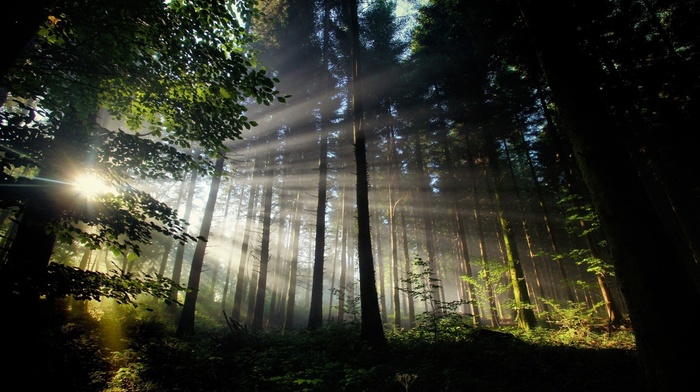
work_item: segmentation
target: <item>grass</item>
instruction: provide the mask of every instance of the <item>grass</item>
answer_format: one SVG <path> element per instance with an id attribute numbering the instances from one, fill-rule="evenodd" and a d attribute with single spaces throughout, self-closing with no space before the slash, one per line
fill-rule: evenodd
<path id="1" fill-rule="evenodd" d="M 371 348 L 359 341 L 357 325 L 331 322 L 313 333 L 304 329 L 258 333 L 228 327 L 223 319 L 198 317 L 196 335 L 185 341 L 174 339 L 175 316 L 166 311 L 148 312 L 126 306 L 107 306 L 104 311 L 65 311 L 66 306 L 46 308 L 11 322 L 4 337 L 15 344 L 4 354 L 10 365 L 3 367 L 5 385 L 19 385 L 14 390 L 40 391 L 69 390 L 73 392 L 172 391 L 411 391 L 490 391 L 642 391 L 633 335 L 628 331 L 605 332 L 592 330 L 580 331 L 540 328 L 526 334 L 513 329 L 476 329 L 453 323 L 442 327 L 438 334 L 418 328 L 410 331 L 386 332 L 389 344 L 382 348 Z"/>

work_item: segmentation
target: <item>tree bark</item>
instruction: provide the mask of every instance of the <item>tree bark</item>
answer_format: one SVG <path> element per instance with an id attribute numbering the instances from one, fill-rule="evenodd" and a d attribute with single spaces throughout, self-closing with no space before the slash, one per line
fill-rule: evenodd
<path id="1" fill-rule="evenodd" d="M 253 170 L 250 183 L 251 187 L 249 196 L 247 209 L 246 222 L 239 261 L 233 307 L 231 317 L 235 321 L 242 322 L 242 310 L 246 290 L 249 284 L 249 280 L 246 274 L 251 227 L 254 219 L 254 212 L 259 190 L 259 186 L 255 185 L 256 173 L 259 169 L 262 159 L 255 159 Z"/>
<path id="2" fill-rule="evenodd" d="M 273 177 L 274 173 L 271 167 L 272 164 L 271 151 L 268 151 L 268 156 L 264 176 L 263 209 L 263 219 L 259 268 L 256 297 L 255 295 L 255 307 L 253 313 L 252 329 L 259 331 L 263 329 L 263 325 L 266 292 L 267 288 L 267 282 L 268 268 L 270 256 L 270 239 L 271 217 L 272 204 L 273 182 Z"/>
<path id="3" fill-rule="evenodd" d="M 174 262 L 172 278 L 173 282 L 179 285 L 181 283 L 182 275 L 182 269 L 186 244 L 178 243 L 178 245 Z M 195 170 L 190 175 L 189 187 L 184 212 L 183 219 L 188 222 L 190 218 L 198 174 Z M 171 288 L 171 298 L 173 301 L 173 307 L 177 302 L 179 293 L 176 287 Z"/>
<path id="4" fill-rule="evenodd" d="M 369 205 L 369 188 L 367 158 L 366 153 L 366 137 L 363 125 L 364 121 L 361 65 L 360 52 L 359 21 L 357 0 L 346 0 L 351 20 L 350 26 L 351 40 L 351 80 L 355 158 L 357 182 L 356 194 L 358 231 L 358 258 L 360 278 L 361 313 L 361 323 L 360 338 L 372 346 L 381 346 L 387 344 L 379 308 L 373 257 L 371 239 Z"/>
<path id="5" fill-rule="evenodd" d="M 505 213 L 505 206 L 503 205 L 501 185 L 500 184 L 503 176 L 498 168 L 498 161 L 494 150 L 491 150 L 489 160 L 490 169 L 492 169 L 492 178 L 494 195 L 498 216 L 499 226 L 501 230 L 505 254 L 509 269 L 512 285 L 513 295 L 515 303 L 516 318 L 518 326 L 527 332 L 536 326 L 536 318 L 531 303 L 516 240 L 509 220 Z"/>
<path id="6" fill-rule="evenodd" d="M 204 257 L 211 226 L 225 160 L 225 155 L 223 151 L 215 163 L 214 172 L 208 198 L 203 217 L 197 244 L 193 257 L 188 282 L 186 295 L 184 305 L 176 331 L 176 337 L 180 339 L 186 338 L 194 332 L 195 322 L 195 310 L 197 301 L 202 270 L 204 263 Z"/>
<path id="7" fill-rule="evenodd" d="M 296 298 L 296 291 L 298 272 L 298 254 L 300 238 L 302 201 L 301 203 L 300 197 L 301 191 L 297 189 L 295 198 L 294 207 L 295 208 L 292 223 L 292 241 L 290 267 L 288 281 L 287 300 L 285 314 L 284 329 L 287 330 L 292 328 L 294 324 L 294 317 Z"/>

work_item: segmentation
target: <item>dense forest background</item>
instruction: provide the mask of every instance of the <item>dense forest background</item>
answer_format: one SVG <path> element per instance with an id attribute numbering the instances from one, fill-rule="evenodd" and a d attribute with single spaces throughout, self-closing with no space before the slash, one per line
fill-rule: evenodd
<path id="1" fill-rule="evenodd" d="M 7 16 L 7 32 L 17 37 L 3 66 L 0 158 L 2 162 L 2 286 L 13 311 L 31 321 L 42 313 L 66 321 L 45 306 L 49 300 L 83 315 L 122 314 L 111 301 L 156 311 L 180 341 L 194 341 L 217 327 L 226 330 L 240 347 L 260 346 L 260 333 L 296 334 L 330 327 L 350 326 L 369 347 L 398 346 L 396 334 L 418 334 L 435 344 L 446 336 L 465 338 L 464 331 L 499 330 L 532 338 L 545 329 L 558 331 L 557 344 L 613 345 L 613 334 L 634 331 L 639 355 L 648 390 L 666 390 L 685 377 L 679 360 L 670 360 L 672 350 L 697 348 L 697 338 L 667 337 L 658 322 L 698 309 L 698 173 L 688 133 L 697 130 L 698 8 L 692 1 L 576 1 L 553 5 L 538 1 L 245 1 L 216 3 L 154 0 L 137 5 L 127 2 L 39 1 Z M 293 379 L 268 377 L 264 382 L 328 390 L 312 373 Z M 499 334 L 485 336 L 504 353 L 521 342 Z M 100 177 L 101 188 L 79 188 L 78 176 L 89 172 Z M 616 387 L 638 381 L 632 357 L 611 356 L 633 369 Z M 355 374 L 381 387 L 381 376 Z M 556 361 L 540 351 L 533 356 Z M 439 390 L 463 390 L 446 384 Z"/>

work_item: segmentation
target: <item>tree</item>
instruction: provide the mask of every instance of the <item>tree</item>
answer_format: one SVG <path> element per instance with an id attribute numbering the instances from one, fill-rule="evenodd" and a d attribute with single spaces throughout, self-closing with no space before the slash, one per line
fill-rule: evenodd
<path id="1" fill-rule="evenodd" d="M 331 124 L 330 117 L 332 113 L 331 106 L 331 76 L 324 72 L 325 76 L 323 86 L 326 97 L 322 98 L 321 111 L 322 120 L 319 132 L 319 174 L 317 199 L 315 245 L 311 300 L 308 324 L 308 329 L 317 329 L 322 325 L 323 307 L 323 278 L 326 244 L 325 240 L 326 234 L 327 192 L 328 152 L 328 134 Z M 330 14 L 331 10 L 329 2 L 324 2 L 324 6 L 322 62 L 327 68 L 331 65 L 329 59 L 330 47 Z"/>
<path id="2" fill-rule="evenodd" d="M 207 202 L 200 230 L 199 239 L 193 257 L 188 280 L 187 289 L 184 305 L 176 331 L 176 336 L 181 339 L 188 337 L 194 332 L 195 322 L 195 312 L 197 300 L 200 289 L 200 282 L 206 248 L 221 180 L 226 155 L 222 152 L 217 159 L 215 165 L 215 169 L 210 188 Z"/>
<path id="3" fill-rule="evenodd" d="M 198 174 L 194 169 L 190 174 L 190 178 L 188 182 L 187 193 L 185 204 L 183 219 L 189 221 L 193 207 L 193 201 L 196 189 Z M 184 260 L 185 250 L 187 244 L 179 241 L 173 266 L 173 271 L 172 278 L 175 283 L 180 284 L 182 277 L 182 272 Z M 174 287 L 171 294 L 172 299 L 177 302 L 179 291 Z M 186 182 L 184 180 L 180 191 L 184 191 Z"/>
<path id="4" fill-rule="evenodd" d="M 601 98 L 595 68 L 590 59 L 577 50 L 578 42 L 574 25 L 567 23 L 575 17 L 568 5 L 532 0 L 518 3 L 552 92 L 577 161 L 610 245 L 616 271 L 627 301 L 648 389 L 663 391 L 680 389 L 694 369 L 693 365 L 683 358 L 699 350 L 698 339 L 689 339 L 683 334 L 668 333 L 664 318 L 659 316 L 658 309 L 664 309 L 672 314 L 682 314 L 688 305 L 700 303 L 700 292 L 694 278 L 696 271 L 689 273 L 684 254 L 678 251 L 661 218 L 657 213 L 640 178 L 638 169 L 629 157 L 638 157 L 639 151 L 630 155 L 625 138 L 631 136 L 620 132 L 620 126 L 610 114 Z M 546 17 L 553 13 L 561 16 L 556 18 Z M 663 266 L 659 266 L 660 259 L 665 261 Z M 647 145 L 653 151 L 655 146 Z"/>
<path id="5" fill-rule="evenodd" d="M 368 196 L 369 188 L 366 149 L 366 137 L 364 129 L 364 121 L 362 83 L 358 13 L 357 0 L 347 0 L 345 4 L 348 8 L 350 20 L 351 48 L 351 63 L 352 77 L 351 86 L 355 163 L 357 182 L 356 194 L 358 233 L 358 249 L 360 280 L 361 312 L 361 325 L 360 338 L 377 347 L 386 344 L 386 339 L 384 332 L 379 308 L 371 240 L 370 225 L 369 202 Z"/>
<path id="6" fill-rule="evenodd" d="M 180 149 L 197 143 L 209 154 L 217 154 L 226 140 L 240 138 L 241 130 L 256 125 L 245 116 L 244 100 L 249 97 L 261 104 L 269 104 L 279 96 L 265 70 L 254 65 L 254 56 L 244 49 L 249 38 L 237 16 L 246 21 L 257 14 L 249 2 L 204 4 L 176 1 L 165 3 L 154 0 L 139 2 L 56 2 L 47 20 L 21 58 L 3 77 L 1 83 L 10 98 L 0 114 L 3 139 L 2 168 L 31 167 L 36 177 L 2 175 L 2 185 L 13 185 L 16 190 L 2 195 L 2 206 L 21 206 L 22 219 L 8 255 L 8 263 L 2 274 L 10 280 L 32 282 L 32 275 L 41 275 L 50 259 L 54 240 L 78 241 L 95 248 L 105 246 L 124 253 L 140 251 L 139 244 L 148 243 L 154 230 L 170 235 L 183 242 L 194 239 L 185 232 L 185 225 L 169 207 L 127 184 L 131 175 L 146 178 L 179 177 L 185 168 L 211 172 L 214 166 L 210 160 L 196 160 Z M 116 192 L 91 199 L 91 208 L 75 209 L 72 184 L 77 168 L 90 168 L 113 182 Z M 106 129 L 95 122 L 101 114 L 125 120 L 127 129 Z"/>
<path id="7" fill-rule="evenodd" d="M 263 330 L 263 323 L 267 285 L 268 268 L 270 256 L 270 241 L 271 219 L 272 202 L 274 175 L 272 152 L 272 148 L 268 147 L 267 157 L 263 175 L 264 178 L 262 204 L 263 204 L 262 219 L 262 230 L 261 245 L 259 269 L 257 287 L 254 299 L 251 299 L 255 306 L 253 311 L 252 326 L 255 330 Z M 266 141 L 269 145 L 269 136 Z"/>
<path id="8" fill-rule="evenodd" d="M 526 331 L 529 331 L 536 326 L 536 320 L 529 295 L 521 261 L 514 233 L 509 220 L 505 213 L 502 198 L 501 174 L 499 170 L 495 168 L 494 179 L 494 195 L 498 213 L 498 218 L 502 232 L 502 237 L 512 285 L 515 312 L 518 326 Z"/>
<path id="9" fill-rule="evenodd" d="M 248 204 L 246 210 L 246 222 L 239 260 L 239 265 L 237 273 L 237 279 L 234 297 L 231 319 L 238 322 L 244 319 L 242 315 L 242 310 L 244 303 L 245 292 L 251 281 L 246 274 L 246 270 L 249 256 L 249 247 L 251 227 L 254 219 L 254 212 L 260 187 L 252 180 L 248 200 Z M 254 158 L 253 172 L 251 176 L 251 180 L 256 178 L 262 164 L 262 159 L 258 158 Z"/>

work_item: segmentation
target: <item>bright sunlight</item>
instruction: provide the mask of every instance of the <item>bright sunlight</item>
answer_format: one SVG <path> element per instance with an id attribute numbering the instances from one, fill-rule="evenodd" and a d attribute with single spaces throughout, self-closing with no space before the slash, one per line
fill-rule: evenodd
<path id="1" fill-rule="evenodd" d="M 107 185 L 101 178 L 93 173 L 83 173 L 74 179 L 74 186 L 79 193 L 89 198 L 93 198 L 97 196 L 113 192 L 114 190 L 111 186 Z"/>

